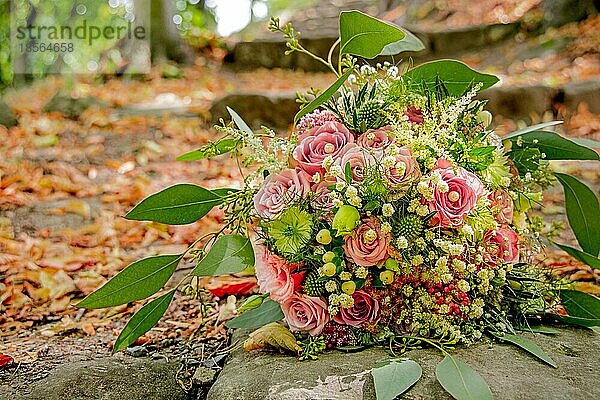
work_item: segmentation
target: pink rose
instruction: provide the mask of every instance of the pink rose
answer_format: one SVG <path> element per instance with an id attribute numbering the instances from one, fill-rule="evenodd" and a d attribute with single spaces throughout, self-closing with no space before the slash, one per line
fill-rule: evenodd
<path id="1" fill-rule="evenodd" d="M 433 199 L 427 202 L 430 211 L 438 212 L 432 217 L 431 222 L 435 225 L 443 227 L 451 227 L 455 228 L 460 226 L 464 223 L 464 219 L 475 206 L 477 201 L 484 194 L 484 186 L 478 177 L 461 167 L 457 167 L 456 173 L 448 161 L 439 159 L 435 170 L 439 172 L 441 176 L 441 180 L 448 185 L 447 190 L 441 191 L 438 184 L 432 184 L 433 192 Z"/>
<path id="2" fill-rule="evenodd" d="M 514 262 L 518 262 L 519 256 L 519 244 L 518 246 L 519 238 L 515 231 L 506 225 L 503 225 L 494 231 L 490 231 L 486 233 L 484 240 L 488 245 L 488 250 L 496 260 L 501 260 L 508 263 Z"/>
<path id="3" fill-rule="evenodd" d="M 364 291 L 358 290 L 353 293 L 352 296 L 354 300 L 354 305 L 350 308 L 340 308 L 340 309 L 333 319 L 336 323 L 358 327 L 366 323 L 376 322 L 379 317 L 379 305 L 377 301 Z"/>
<path id="4" fill-rule="evenodd" d="M 386 126 L 376 129 L 372 129 L 368 130 L 357 138 L 357 144 L 366 149 L 372 150 L 376 153 L 382 153 L 384 149 L 395 141 L 388 135 L 392 130 L 392 126 Z"/>
<path id="5" fill-rule="evenodd" d="M 340 122 L 333 113 L 327 110 L 316 110 L 308 114 L 307 114 L 301 118 L 296 126 L 296 130 L 299 135 L 304 135 L 305 132 L 312 128 L 321 126 L 326 123 L 331 121 Z"/>
<path id="6" fill-rule="evenodd" d="M 375 158 L 362 148 L 353 143 L 345 145 L 340 154 L 334 161 L 334 165 L 340 166 L 344 172 L 347 165 L 349 162 L 353 181 L 358 182 L 362 182 L 364 179 L 365 168 L 376 163 Z"/>
<path id="7" fill-rule="evenodd" d="M 318 297 L 303 296 L 295 294 L 280 304 L 286 320 L 289 326 L 291 331 L 306 331 L 312 336 L 319 335 L 329 320 L 329 315 L 326 302 L 322 299 Z"/>
<path id="8" fill-rule="evenodd" d="M 270 297 L 274 300 L 281 302 L 292 296 L 294 292 L 295 284 L 292 272 L 298 265 L 286 263 L 287 261 L 270 252 L 267 247 L 261 246 L 262 248 L 258 255 L 255 265 L 255 274 L 257 278 L 260 292 L 263 293 L 270 293 Z"/>
<path id="9" fill-rule="evenodd" d="M 406 188 L 421 177 L 421 172 L 417 160 L 412 155 L 410 150 L 405 147 L 401 147 L 399 153 L 396 157 L 396 163 L 394 167 L 390 168 L 384 168 L 384 175 L 387 181 L 393 189 Z"/>
<path id="10" fill-rule="evenodd" d="M 310 176 L 303 171 L 288 169 L 280 172 L 269 175 L 264 181 L 261 187 L 254 197 L 254 206 L 257 213 L 261 218 L 268 219 L 273 219 L 291 203 L 306 197 L 310 191 Z"/>
<path id="11" fill-rule="evenodd" d="M 354 136 L 345 126 L 338 122 L 327 122 L 321 126 L 310 129 L 303 134 L 299 136 L 299 143 L 293 152 L 292 157 L 297 162 L 299 167 L 311 176 L 318 172 L 324 172 L 322 165 L 324 159 L 329 156 L 337 158 L 343 148 L 346 144 L 354 142 Z"/>
<path id="12" fill-rule="evenodd" d="M 488 197 L 491 201 L 491 209 L 493 214 L 498 222 L 502 224 L 511 224 L 513 217 L 513 201 L 511 197 L 507 191 L 501 189 L 497 189 L 489 194 Z"/>
<path id="13" fill-rule="evenodd" d="M 406 111 L 405 109 L 404 115 L 408 117 L 409 122 L 417 124 L 422 124 L 424 121 L 422 110 L 411 105 L 408 105 Z"/>
<path id="14" fill-rule="evenodd" d="M 352 232 L 352 234 L 345 237 L 344 251 L 347 256 L 352 259 L 355 264 L 365 267 L 379 265 L 385 261 L 388 257 L 387 249 L 390 241 L 390 234 L 382 234 L 380 222 L 373 216 L 362 221 L 361 225 Z"/>
<path id="15" fill-rule="evenodd" d="M 313 197 L 311 197 L 311 205 L 313 209 L 320 211 L 326 212 L 330 212 L 334 207 L 333 200 L 330 195 L 331 191 L 329 187 L 336 184 L 335 178 L 329 177 L 326 179 L 322 179 L 319 183 L 311 185 L 311 190 L 313 194 Z"/>

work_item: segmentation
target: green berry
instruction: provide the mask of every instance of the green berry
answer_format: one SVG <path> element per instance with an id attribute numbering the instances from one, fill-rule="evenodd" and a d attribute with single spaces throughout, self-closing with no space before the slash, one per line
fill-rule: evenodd
<path id="1" fill-rule="evenodd" d="M 332 240 L 332 238 L 329 230 L 327 229 L 322 229 L 317 233 L 316 237 L 316 241 L 321 244 L 326 245 L 330 244 Z"/>
<path id="2" fill-rule="evenodd" d="M 328 263 L 332 262 L 336 255 L 332 251 L 328 251 L 322 255 L 322 260 L 324 263 Z"/>
<path id="3" fill-rule="evenodd" d="M 337 270 L 337 269 L 336 265 L 330 262 L 327 263 L 322 266 L 321 270 L 323 275 L 330 277 L 334 276 Z"/>
<path id="4" fill-rule="evenodd" d="M 351 281 L 346 281 L 348 282 L 344 282 L 341 286 L 341 290 L 345 293 L 349 295 L 352 295 L 356 290 L 356 286 L 355 282 Z"/>
<path id="5" fill-rule="evenodd" d="M 379 277 L 382 283 L 385 285 L 391 284 L 394 280 L 394 273 L 393 271 L 385 270 L 380 273 Z"/>

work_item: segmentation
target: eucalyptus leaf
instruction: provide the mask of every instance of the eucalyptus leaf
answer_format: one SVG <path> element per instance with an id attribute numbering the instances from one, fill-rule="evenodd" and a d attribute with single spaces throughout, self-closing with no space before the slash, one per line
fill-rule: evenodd
<path id="1" fill-rule="evenodd" d="M 418 363 L 409 359 L 405 359 L 399 360 L 393 359 L 385 362 L 381 363 L 374 367 L 371 373 L 373 377 L 377 400 L 393 400 L 411 388 L 421 377 L 422 373 L 422 369 Z"/>
<path id="2" fill-rule="evenodd" d="M 540 359 L 552 367 L 557 368 L 556 364 L 552 358 L 534 342 L 518 335 L 512 334 L 500 333 L 492 332 L 492 335 L 502 341 L 506 341 L 511 343 L 519 347 Z"/>
<path id="3" fill-rule="evenodd" d="M 202 159 L 211 158 L 220 155 L 225 154 L 231 151 L 237 147 L 238 141 L 237 139 L 229 138 L 225 138 L 209 143 L 196 150 L 181 155 L 176 158 L 177 161 L 194 161 Z"/>
<path id="4" fill-rule="evenodd" d="M 525 332 L 537 333 L 549 335 L 554 335 L 559 334 L 559 331 L 548 327 L 546 326 L 538 325 L 534 325 L 532 326 L 515 326 L 514 329 L 517 330 Z"/>
<path id="5" fill-rule="evenodd" d="M 250 136 L 253 136 L 254 134 L 252 130 L 248 125 L 234 110 L 229 107 L 225 107 L 230 114 L 233 121 L 237 126 L 239 129 L 243 131 Z"/>
<path id="6" fill-rule="evenodd" d="M 443 360 L 436 366 L 435 374 L 437 379 L 445 390 L 458 400 L 492 400 L 492 394 L 488 386 L 481 376 L 474 370 L 462 361 L 447 354 Z"/>
<path id="7" fill-rule="evenodd" d="M 570 140 L 582 146 L 584 146 L 593 149 L 599 149 L 600 147 L 600 141 L 596 141 L 591 139 L 585 138 L 571 138 Z"/>
<path id="8" fill-rule="evenodd" d="M 174 289 L 151 301 L 142 307 L 128 322 L 115 342 L 113 350 L 115 352 L 126 348 L 141 336 L 152 328 L 164 314 L 174 296 L 176 289 Z"/>
<path id="9" fill-rule="evenodd" d="M 552 126 L 558 125 L 563 123 L 563 121 L 549 121 L 551 122 L 546 122 L 529 126 L 519 130 L 510 133 L 504 136 L 503 137 L 504 140 L 513 138 L 514 137 L 518 136 L 531 132 L 536 131 Z"/>
<path id="10" fill-rule="evenodd" d="M 272 322 L 278 321 L 284 318 L 284 316 L 279 303 L 267 298 L 259 307 L 245 312 L 226 323 L 226 327 L 231 328 L 257 328 Z"/>
<path id="11" fill-rule="evenodd" d="M 251 243 L 247 237 L 237 234 L 223 235 L 218 238 L 207 253 L 193 270 L 191 275 L 198 276 L 216 276 L 240 272 L 254 265 L 255 260 L 254 253 Z"/>
<path id="12" fill-rule="evenodd" d="M 149 196 L 143 200 L 124 216 L 127 219 L 144 221 L 145 220 L 174 225 L 181 225 L 195 222 L 200 219 L 205 215 L 215 206 L 223 203 L 223 196 L 210 190 L 191 184 L 177 184 Z"/>
<path id="13" fill-rule="evenodd" d="M 309 103 L 302 108 L 294 117 L 294 124 L 296 124 L 300 119 L 303 116 L 314 110 L 322 104 L 331 98 L 337 91 L 347 80 L 350 75 L 353 71 L 353 68 L 348 68 L 333 84 Z"/>
<path id="14" fill-rule="evenodd" d="M 560 290 L 559 294 L 562 304 L 569 316 L 588 319 L 600 319 L 600 298 L 577 290 L 565 290 Z"/>
<path id="15" fill-rule="evenodd" d="M 421 90 L 423 82 L 429 89 L 434 89 L 438 80 L 442 81 L 446 87 L 450 95 L 457 96 L 463 95 L 473 84 L 482 83 L 481 90 L 487 89 L 497 83 L 499 79 L 493 75 L 480 73 L 472 69 L 465 64 L 461 62 L 453 60 L 440 60 L 422 64 L 406 72 L 402 77 L 406 85 L 415 90 Z"/>
<path id="16" fill-rule="evenodd" d="M 600 259 L 590 254 L 569 246 L 553 242 L 554 244 L 574 258 L 579 261 L 595 269 L 600 269 Z"/>
<path id="17" fill-rule="evenodd" d="M 547 131 L 535 131 L 522 134 L 512 139 L 514 146 L 525 147 L 535 147 L 545 154 L 545 159 L 550 160 L 600 160 L 598 153 L 588 147 L 582 146 L 553 132 Z"/>
<path id="18" fill-rule="evenodd" d="M 354 10 L 352 11 L 342 11 L 340 14 L 339 27 L 340 25 L 340 53 L 353 55 L 370 59 L 374 58 L 380 55 L 393 55 L 405 51 L 419 51 L 425 48 L 422 42 L 408 31 L 392 24 L 385 22 L 359 11 Z"/>
<path id="19" fill-rule="evenodd" d="M 101 287 L 77 304 L 77 307 L 86 308 L 99 308 L 110 307 L 125 304 L 134 301 L 144 299 L 155 293 L 162 288 L 172 275 L 183 256 L 183 253 L 178 255 L 161 255 L 142 259 L 131 264 L 116 275 Z"/>
<path id="20" fill-rule="evenodd" d="M 558 315 L 554 314 L 552 315 L 562 322 L 569 324 L 589 328 L 591 329 L 596 328 L 600 328 L 600 319 L 586 318 Z"/>
<path id="21" fill-rule="evenodd" d="M 579 244 L 584 251 L 594 256 L 598 256 L 600 249 L 600 205 L 598 199 L 592 190 L 583 183 L 572 176 L 560 173 L 555 173 L 555 176 L 562 185 L 564 189 L 567 218 Z"/>

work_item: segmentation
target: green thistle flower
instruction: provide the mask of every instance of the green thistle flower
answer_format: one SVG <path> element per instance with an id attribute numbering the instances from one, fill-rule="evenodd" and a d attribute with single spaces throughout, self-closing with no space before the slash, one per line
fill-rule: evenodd
<path id="1" fill-rule="evenodd" d="M 276 248 L 283 254 L 296 254 L 308 244 L 312 238 L 313 222 L 311 215 L 297 207 L 291 207 L 283 212 L 278 219 L 268 224 L 268 232 L 272 239 L 274 239 Z"/>
<path id="2" fill-rule="evenodd" d="M 315 271 L 310 271 L 307 275 L 303 283 L 304 289 L 306 293 L 310 296 L 317 297 L 321 296 L 325 290 L 325 281 L 320 278 L 319 273 Z"/>
<path id="3" fill-rule="evenodd" d="M 423 219 L 415 214 L 406 214 L 406 215 L 399 217 L 394 218 L 392 221 L 392 231 L 395 237 L 403 236 L 407 239 L 409 243 L 415 240 L 423 235 L 424 228 L 423 223 Z"/>

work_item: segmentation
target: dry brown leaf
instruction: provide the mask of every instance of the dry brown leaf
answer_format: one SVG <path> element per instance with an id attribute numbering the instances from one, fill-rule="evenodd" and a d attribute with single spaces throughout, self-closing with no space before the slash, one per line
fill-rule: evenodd
<path id="1" fill-rule="evenodd" d="M 298 354 L 301 350 L 301 349 L 292 333 L 284 326 L 276 322 L 272 322 L 258 329 L 250 334 L 248 339 L 244 343 L 244 350 L 249 351 L 271 347 L 282 350 L 287 350 Z"/>

